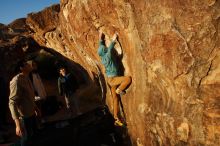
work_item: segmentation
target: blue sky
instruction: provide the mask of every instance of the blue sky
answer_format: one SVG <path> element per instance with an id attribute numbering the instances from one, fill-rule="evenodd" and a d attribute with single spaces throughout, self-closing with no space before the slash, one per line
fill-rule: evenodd
<path id="1" fill-rule="evenodd" d="M 1 0 L 0 5 L 0 23 L 7 24 L 18 18 L 22 18 L 27 16 L 27 14 L 33 12 L 37 12 L 45 8 L 46 7 L 51 6 L 51 5 L 56 3 L 60 3 L 60 0 Z"/>

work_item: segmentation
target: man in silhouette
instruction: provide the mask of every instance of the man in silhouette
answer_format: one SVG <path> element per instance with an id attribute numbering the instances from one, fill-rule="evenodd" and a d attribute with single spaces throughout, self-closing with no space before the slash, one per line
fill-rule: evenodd
<path id="1" fill-rule="evenodd" d="M 72 73 L 67 72 L 66 68 L 63 66 L 62 65 L 59 69 L 60 76 L 59 76 L 58 80 L 58 84 L 59 94 L 64 96 L 65 98 L 66 106 L 67 110 L 73 114 L 72 108 L 73 109 L 75 109 L 76 115 L 81 114 L 80 110 L 79 109 L 78 101 L 74 95 L 74 94 L 78 87 L 79 86 L 77 81 L 73 75 Z M 74 107 L 72 106 L 74 103 Z"/>
<path id="2" fill-rule="evenodd" d="M 121 98 L 117 95 L 122 95 L 126 93 L 125 90 L 130 84 L 131 82 L 131 77 L 129 76 L 121 76 L 119 75 L 118 62 L 116 62 L 116 56 L 114 56 L 113 50 L 116 43 L 116 41 L 118 37 L 117 33 L 115 33 L 109 46 L 110 47 L 106 47 L 105 40 L 105 35 L 101 32 L 100 31 L 99 40 L 100 38 L 99 43 L 98 53 L 101 58 L 101 61 L 103 65 L 104 65 L 108 83 L 109 84 L 111 88 L 111 92 L 113 97 L 113 112 L 115 120 L 115 125 L 117 125 L 122 126 L 123 124 L 119 118 L 118 116 L 119 108 L 119 98 Z"/>
<path id="3" fill-rule="evenodd" d="M 17 65 L 17 69 L 19 73 L 13 77 L 13 78 L 10 82 L 9 106 L 13 120 L 15 121 L 16 129 L 16 135 L 20 136 L 21 137 L 20 144 L 22 146 L 30 146 L 32 141 L 33 135 L 35 134 L 36 126 L 36 116 L 41 114 L 35 104 L 34 99 L 35 96 L 34 89 L 31 82 L 29 78 L 29 74 L 32 70 L 32 67 L 25 61 L 20 61 Z"/>

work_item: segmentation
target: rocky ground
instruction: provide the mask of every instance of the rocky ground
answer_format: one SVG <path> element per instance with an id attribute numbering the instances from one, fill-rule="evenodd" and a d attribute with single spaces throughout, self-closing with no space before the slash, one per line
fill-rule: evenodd
<path id="1" fill-rule="evenodd" d="M 96 146 L 126 146 L 128 142 L 123 140 L 126 136 L 125 134 L 123 139 L 119 132 L 126 131 L 126 127 L 118 127 L 114 125 L 114 121 L 107 107 L 103 106 L 99 106 L 87 112 L 77 116 L 71 117 L 66 110 L 59 110 L 56 114 L 51 117 L 47 117 L 47 118 L 41 126 L 41 129 L 37 133 L 33 140 L 33 146 L 40 146 L 61 145 L 66 146 L 70 145 L 79 146 L 89 146 L 93 145 Z M 15 136 L 14 131 L 14 126 L 10 125 L 4 129 L 8 131 L 6 138 L 7 138 L 5 142 L 1 142 L 0 146 L 6 145 L 4 146 L 9 145 L 17 142 L 19 138 Z"/>

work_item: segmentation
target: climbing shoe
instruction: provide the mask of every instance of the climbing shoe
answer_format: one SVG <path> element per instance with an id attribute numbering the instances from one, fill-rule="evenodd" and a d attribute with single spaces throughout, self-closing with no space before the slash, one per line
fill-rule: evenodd
<path id="1" fill-rule="evenodd" d="M 117 126 L 122 126 L 120 127 L 126 126 L 118 119 L 116 119 L 114 125 Z"/>
<path id="2" fill-rule="evenodd" d="M 126 93 L 126 92 L 121 90 L 118 88 L 117 87 L 116 92 L 117 94 L 121 95 L 125 95 Z"/>

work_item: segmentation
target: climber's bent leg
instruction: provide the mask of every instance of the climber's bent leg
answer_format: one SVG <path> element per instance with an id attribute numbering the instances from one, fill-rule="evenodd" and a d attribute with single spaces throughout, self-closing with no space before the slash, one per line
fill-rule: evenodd
<path id="1" fill-rule="evenodd" d="M 109 78 L 108 77 L 108 81 L 111 86 L 118 86 L 117 90 L 116 88 L 116 93 L 119 94 L 121 94 L 128 86 L 129 84 L 130 86 L 131 81 L 131 77 L 129 76 L 118 76 Z"/>

